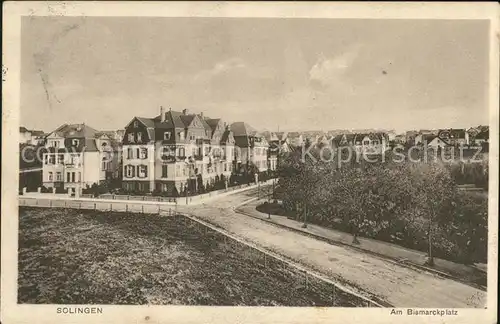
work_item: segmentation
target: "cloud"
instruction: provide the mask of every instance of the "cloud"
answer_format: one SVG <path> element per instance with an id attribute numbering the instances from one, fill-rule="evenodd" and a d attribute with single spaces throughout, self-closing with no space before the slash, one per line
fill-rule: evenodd
<path id="1" fill-rule="evenodd" d="M 322 53 L 316 62 L 309 71 L 309 78 L 313 85 L 319 85 L 325 87 L 330 87 L 338 84 L 344 74 L 353 66 L 354 62 L 358 56 L 361 47 L 358 45 L 339 55 L 327 58 Z"/>
<path id="2" fill-rule="evenodd" d="M 208 80 L 214 77 L 227 73 L 237 70 L 247 70 L 248 66 L 242 59 L 238 58 L 231 58 L 221 62 L 216 63 L 211 69 L 205 70 L 200 72 L 194 76 L 194 79 L 198 81 L 203 81 Z"/>

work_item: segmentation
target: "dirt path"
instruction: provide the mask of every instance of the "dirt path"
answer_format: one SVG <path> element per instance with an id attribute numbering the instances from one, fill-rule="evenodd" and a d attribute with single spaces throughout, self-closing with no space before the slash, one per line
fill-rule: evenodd
<path id="1" fill-rule="evenodd" d="M 261 246 L 279 253 L 310 267 L 376 296 L 397 307 L 454 307 L 458 308 L 485 307 L 486 301 L 486 292 L 452 280 L 442 278 L 436 275 L 407 268 L 373 256 L 345 247 L 336 246 L 263 222 L 259 220 L 236 213 L 232 207 L 257 195 L 257 190 L 253 189 L 248 191 L 228 196 L 209 203 L 190 207 L 180 207 L 179 211 L 184 211 L 217 225 L 241 237 L 251 241 Z"/>

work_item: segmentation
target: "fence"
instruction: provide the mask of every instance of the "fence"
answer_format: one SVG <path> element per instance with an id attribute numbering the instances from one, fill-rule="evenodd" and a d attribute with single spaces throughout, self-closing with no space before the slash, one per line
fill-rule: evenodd
<path id="1" fill-rule="evenodd" d="M 325 289 L 330 292 L 326 297 L 330 299 L 333 306 L 338 306 L 338 297 L 343 296 L 350 301 L 351 305 L 358 307 L 393 307 L 390 304 L 375 297 L 370 298 L 363 295 L 346 286 L 334 281 L 315 271 L 309 270 L 294 262 L 286 259 L 282 256 L 274 252 L 269 251 L 249 242 L 247 242 L 231 234 L 224 230 L 199 219 L 195 216 L 188 214 L 176 214 L 176 217 L 183 217 L 186 226 L 189 223 L 194 226 L 197 231 L 206 233 L 213 232 L 215 239 L 223 241 L 226 244 L 233 244 L 250 253 L 255 253 L 259 255 L 263 266 L 267 268 L 272 264 L 280 266 L 282 270 L 289 269 L 304 279 L 299 283 L 306 289 L 312 289 L 316 288 L 320 285 L 328 285 L 330 289 Z"/>
<path id="2" fill-rule="evenodd" d="M 111 194 L 101 194 L 95 199 L 118 200 L 140 201 L 163 202 L 173 202 L 171 203 L 179 202 L 183 203 L 185 200 L 187 198 L 182 196 L 176 197 L 144 196 L 127 195 Z M 265 182 L 261 182 L 260 184 L 251 183 L 234 186 L 219 190 L 209 192 L 202 194 L 190 196 L 187 196 L 188 201 L 191 202 L 213 197 L 226 193 L 228 193 L 243 189 L 252 188 L 256 187 L 260 185 L 268 185 L 272 184 L 272 179 Z M 82 194 L 81 197 L 84 198 L 94 198 L 92 194 Z"/>
<path id="3" fill-rule="evenodd" d="M 176 212 L 176 208 L 169 207 L 159 204 L 158 205 L 152 204 L 145 204 L 130 202 L 121 202 L 123 201 L 111 202 L 86 201 L 78 200 L 68 200 L 44 198 L 31 198 L 28 197 L 24 198 L 19 198 L 19 206 L 35 207 L 58 208 L 81 209 L 116 212 L 130 212 L 137 213 L 158 214 L 164 216 L 173 216 Z"/>

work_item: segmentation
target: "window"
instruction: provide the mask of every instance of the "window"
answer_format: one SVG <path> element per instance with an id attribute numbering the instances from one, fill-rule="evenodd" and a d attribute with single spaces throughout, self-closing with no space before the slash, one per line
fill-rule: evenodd
<path id="1" fill-rule="evenodd" d="M 82 181 L 81 174 L 81 172 L 78 172 L 78 177 L 77 181 L 80 182 Z"/>
<path id="2" fill-rule="evenodd" d="M 71 182 L 75 182 L 76 181 L 75 178 L 75 172 L 72 172 L 71 175 Z"/>
<path id="3" fill-rule="evenodd" d="M 66 182 L 71 182 L 71 176 L 70 172 L 67 172 L 66 175 Z"/>
<path id="4" fill-rule="evenodd" d="M 171 138 L 171 132 L 164 132 L 164 140 L 170 140 Z"/>
<path id="5" fill-rule="evenodd" d="M 132 148 L 128 147 L 127 150 L 127 158 L 129 159 L 133 159 L 133 152 Z"/>
<path id="6" fill-rule="evenodd" d="M 147 176 L 147 166 L 145 165 L 140 165 L 138 166 L 137 167 L 137 173 L 138 177 L 142 178 L 146 178 Z"/>
<path id="7" fill-rule="evenodd" d="M 180 140 L 184 140 L 185 139 L 185 135 L 184 131 L 181 131 L 179 134 L 179 136 Z"/>
<path id="8" fill-rule="evenodd" d="M 77 139 L 73 139 L 72 142 L 72 146 L 78 146 L 79 144 L 79 140 Z"/>
<path id="9" fill-rule="evenodd" d="M 130 165 L 126 165 L 128 166 L 125 166 L 125 176 L 129 178 L 135 177 L 134 176 L 134 172 L 135 170 L 134 166 Z"/>
<path id="10" fill-rule="evenodd" d="M 180 177 L 181 175 L 180 169 L 180 165 L 176 165 L 176 177 Z"/>
<path id="11" fill-rule="evenodd" d="M 198 148 L 194 147 L 192 149 L 192 156 L 196 156 L 197 154 L 197 149 Z"/>
<path id="12" fill-rule="evenodd" d="M 140 149 L 138 148 L 136 148 L 136 156 L 135 154 L 136 158 L 138 158 L 140 157 Z"/>
<path id="13" fill-rule="evenodd" d="M 53 154 L 51 154 L 47 157 L 49 158 L 49 162 L 48 163 L 52 165 L 55 164 L 55 155 Z"/>
<path id="14" fill-rule="evenodd" d="M 171 147 L 165 146 L 164 148 L 163 146 L 163 150 L 162 153 L 163 157 L 171 157 L 175 156 L 175 150 Z"/>
<path id="15" fill-rule="evenodd" d="M 53 181 L 53 172 L 48 172 L 48 181 Z"/>
<path id="16" fill-rule="evenodd" d="M 162 178 L 168 178 L 168 165 L 162 165 Z"/>
<path id="17" fill-rule="evenodd" d="M 227 163 L 223 163 L 224 167 L 224 172 L 228 171 L 227 170 Z"/>
<path id="18" fill-rule="evenodd" d="M 64 155 L 62 154 L 58 154 L 57 157 L 57 164 L 63 164 L 64 160 Z"/>
<path id="19" fill-rule="evenodd" d="M 182 174 L 183 176 L 187 176 L 187 168 L 186 167 L 182 167 Z"/>
<path id="20" fill-rule="evenodd" d="M 140 158 L 143 159 L 147 159 L 148 155 L 148 151 L 147 148 L 141 148 L 140 151 Z"/>
<path id="21" fill-rule="evenodd" d="M 134 128 L 138 128 L 138 124 L 139 126 L 138 122 L 139 121 L 134 121 Z"/>
<path id="22" fill-rule="evenodd" d="M 166 192 L 168 191 L 168 184 L 164 183 L 162 183 L 161 186 L 161 191 Z"/>
<path id="23" fill-rule="evenodd" d="M 364 146 L 365 145 L 368 145 L 369 144 L 369 140 L 367 140 L 363 141 Z"/>
<path id="24" fill-rule="evenodd" d="M 128 141 L 133 143 L 134 141 L 134 134 L 133 133 L 129 133 L 128 136 Z"/>
<path id="25" fill-rule="evenodd" d="M 140 142 L 142 141 L 142 133 L 138 132 L 140 133 L 137 133 L 137 141 Z"/>
<path id="26" fill-rule="evenodd" d="M 62 181 L 62 173 L 61 172 L 57 172 L 56 175 L 56 181 Z"/>
<path id="27" fill-rule="evenodd" d="M 184 147 L 180 147 L 179 150 L 179 156 L 181 157 L 185 157 L 185 149 Z"/>
<path id="28" fill-rule="evenodd" d="M 194 140 L 197 138 L 193 135 L 188 136 L 190 137 L 190 140 Z"/>
<path id="29" fill-rule="evenodd" d="M 107 169 L 107 165 L 106 158 L 103 158 L 102 161 L 101 165 L 101 169 L 102 171 L 106 171 Z"/>

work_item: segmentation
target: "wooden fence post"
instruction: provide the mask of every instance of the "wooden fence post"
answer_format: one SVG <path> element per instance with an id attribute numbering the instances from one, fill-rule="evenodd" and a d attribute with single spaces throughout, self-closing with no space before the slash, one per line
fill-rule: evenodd
<path id="1" fill-rule="evenodd" d="M 126 211 L 128 214 L 128 204 L 126 204 Z"/>
<path id="2" fill-rule="evenodd" d="M 144 214 L 144 205 L 142 205 L 142 214 Z"/>
<path id="3" fill-rule="evenodd" d="M 96 211 L 96 203 L 94 203 L 94 211 Z"/>
<path id="4" fill-rule="evenodd" d="M 110 203 L 110 210 L 112 213 L 112 203 Z"/>

